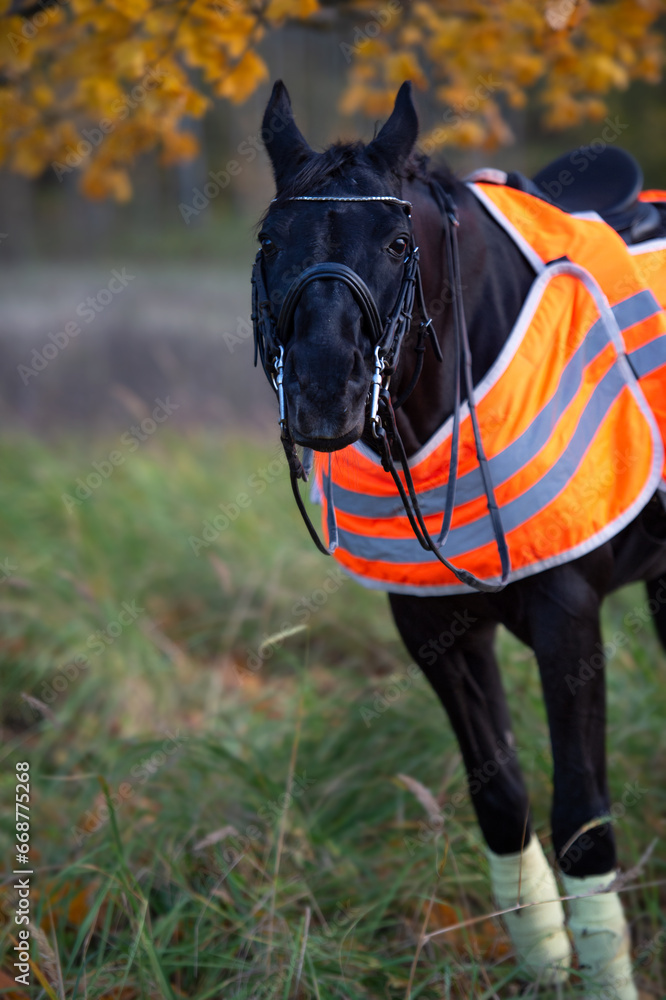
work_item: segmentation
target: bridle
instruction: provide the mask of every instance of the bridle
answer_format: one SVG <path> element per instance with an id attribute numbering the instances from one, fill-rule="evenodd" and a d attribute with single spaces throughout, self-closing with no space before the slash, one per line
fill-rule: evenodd
<path id="1" fill-rule="evenodd" d="M 284 201 L 351 202 L 381 202 L 403 207 L 410 222 L 410 236 L 398 295 L 386 323 L 382 323 L 373 295 L 361 277 L 344 263 L 320 262 L 304 269 L 289 286 L 275 321 L 264 278 L 262 249 L 257 253 L 252 272 L 252 319 L 254 334 L 254 365 L 261 359 L 262 367 L 278 398 L 281 439 L 289 465 L 292 489 L 298 508 L 315 544 L 323 554 L 331 555 L 338 545 L 330 470 L 328 480 L 330 493 L 327 497 L 329 548 L 323 544 L 307 512 L 298 487 L 299 478 L 306 482 L 313 463 L 313 452 L 306 448 L 301 462 L 289 429 L 284 387 L 285 340 L 291 330 L 295 311 L 308 284 L 321 280 L 339 280 L 348 287 L 360 310 L 373 347 L 373 370 L 368 397 L 368 421 L 378 446 L 384 470 L 391 474 L 412 529 L 421 546 L 435 555 L 461 582 L 477 590 L 492 593 L 503 589 L 510 571 L 509 554 L 479 429 L 473 395 L 471 355 L 463 309 L 457 231 L 459 224 L 452 195 L 432 180 L 429 187 L 446 221 L 448 277 L 453 294 L 455 357 L 455 393 L 449 474 L 443 522 L 436 540 L 425 525 L 402 441 L 397 428 L 394 411 L 406 401 L 420 379 L 428 336 L 439 363 L 444 359 L 425 303 L 419 265 L 419 253 L 411 225 L 411 203 L 392 196 L 294 196 Z M 493 585 L 452 564 L 440 551 L 448 537 L 455 500 L 458 460 L 461 395 L 460 372 L 462 365 L 478 460 L 501 565 L 501 583 Z M 397 367 L 403 340 L 411 327 L 415 301 L 421 316 L 416 342 L 417 362 L 408 386 L 394 403 L 389 392 L 390 379 Z M 406 490 L 394 464 L 393 448 L 397 453 L 405 480 Z"/>
<path id="2" fill-rule="evenodd" d="M 423 343 L 426 336 L 431 335 L 434 349 L 441 361 L 441 354 L 424 301 L 419 268 L 419 253 L 411 233 L 400 289 L 392 312 L 384 327 L 371 291 L 354 270 L 341 263 L 329 262 L 315 264 L 305 269 L 294 279 L 285 296 L 275 323 L 266 293 L 263 272 L 263 253 L 259 250 L 253 269 L 253 320 L 255 336 L 255 367 L 259 354 L 265 372 L 278 395 L 280 428 L 288 433 L 283 386 L 284 342 L 290 331 L 296 309 L 306 287 L 315 280 L 330 279 L 342 281 L 350 290 L 362 313 L 374 350 L 374 369 L 372 381 L 370 421 L 373 426 L 377 425 L 379 392 L 395 370 L 404 337 L 411 326 L 415 295 L 423 318 L 419 330 L 419 342 Z M 394 197 L 372 196 L 302 196 L 286 199 L 292 201 L 382 202 L 404 207 L 409 217 L 411 203 Z"/>

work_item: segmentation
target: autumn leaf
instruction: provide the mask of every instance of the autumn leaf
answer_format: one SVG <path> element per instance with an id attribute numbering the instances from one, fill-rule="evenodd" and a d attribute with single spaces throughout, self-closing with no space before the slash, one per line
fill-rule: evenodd
<path id="1" fill-rule="evenodd" d="M 239 103 L 245 100 L 256 88 L 258 84 L 269 78 L 268 68 L 263 60 L 254 51 L 248 51 L 236 66 L 216 87 L 216 93 L 220 96 L 229 98 L 235 103 Z"/>
<path id="2" fill-rule="evenodd" d="M 308 18 L 319 9 L 319 3 L 315 0 L 270 0 L 266 13 L 266 17 L 272 21 L 281 21 L 287 18 L 301 19 Z"/>
<path id="3" fill-rule="evenodd" d="M 99 200 L 107 197 L 111 197 L 120 202 L 128 201 L 131 197 L 132 189 L 129 176 L 126 170 L 115 168 L 99 169 L 94 167 L 83 174 L 81 189 L 93 200 Z"/>
<path id="4" fill-rule="evenodd" d="M 25 992 L 18 990 L 15 978 L 9 975 L 0 968 L 0 991 L 2 991 L 2 996 L 8 1000 L 28 1000 L 28 996 Z"/>

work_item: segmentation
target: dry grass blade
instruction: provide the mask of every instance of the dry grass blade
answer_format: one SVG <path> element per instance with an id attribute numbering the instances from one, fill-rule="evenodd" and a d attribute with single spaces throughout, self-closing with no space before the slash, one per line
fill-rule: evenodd
<path id="1" fill-rule="evenodd" d="M 158 626 L 156 622 L 146 616 L 139 622 L 139 626 L 148 639 L 152 641 L 156 648 L 160 650 L 175 666 L 182 669 L 186 668 L 190 665 L 190 661 L 185 651 L 168 637 Z"/>
<path id="2" fill-rule="evenodd" d="M 54 941 L 55 947 L 52 951 L 55 960 L 57 977 L 57 984 L 61 1000 L 66 1000 L 65 994 L 65 990 L 62 973 L 62 968 L 57 947 L 57 939 L 52 910 L 49 907 L 49 915 L 51 927 L 52 940 Z"/>
<path id="3" fill-rule="evenodd" d="M 408 788 L 423 807 L 427 813 L 430 819 L 438 823 L 443 824 L 444 819 L 440 807 L 431 792 L 421 783 L 416 779 L 408 775 L 398 772 L 397 777 L 400 782 Z"/>
<path id="4" fill-rule="evenodd" d="M 42 960 L 42 967 L 47 978 L 51 986 L 55 987 L 58 991 L 59 1000 L 65 1000 L 65 995 L 59 958 L 48 940 L 46 935 L 39 925 L 31 923 L 30 930 L 32 938 L 36 941 Z"/>
<path id="5" fill-rule="evenodd" d="M 3 585 L 10 589 L 20 591 L 28 591 L 32 589 L 32 583 L 28 580 L 24 578 L 10 575 L 0 580 L 0 585 Z"/>
<path id="6" fill-rule="evenodd" d="M 283 848 L 286 825 L 286 819 L 288 810 L 286 806 L 282 811 L 279 823 L 279 829 L 273 878 L 273 890 L 271 898 L 270 913 L 268 931 L 267 968 L 270 972 L 270 967 L 273 938 L 273 926 L 276 900 L 277 882 Z M 290 758 L 286 787 L 286 797 L 290 799 L 292 789 L 301 731 L 304 706 L 304 696 L 301 690 L 297 711 L 296 723 Z"/>
<path id="7" fill-rule="evenodd" d="M 430 898 L 419 936 L 417 947 L 411 967 L 407 987 L 405 1000 L 410 1000 L 413 983 L 420 954 L 424 944 L 427 940 L 425 933 L 430 917 L 434 901 L 434 893 Z"/>
<path id="8" fill-rule="evenodd" d="M 214 571 L 221 586 L 223 593 L 228 594 L 233 594 L 233 577 L 229 566 L 214 554 L 209 554 L 209 562 Z"/>
<path id="9" fill-rule="evenodd" d="M 311 908 L 306 905 L 305 913 L 303 935 L 298 961 L 295 979 L 294 996 L 297 996 L 299 988 L 306 951 L 311 917 Z"/>
<path id="10" fill-rule="evenodd" d="M 609 815 L 606 815 L 592 819 L 584 824 L 569 838 L 559 853 L 559 859 L 563 858 L 567 852 L 576 840 L 585 833 L 592 829 L 604 824 L 613 822 L 613 817 Z"/>
<path id="11" fill-rule="evenodd" d="M 217 830 L 212 832 L 196 843 L 193 848 L 195 852 L 200 851 L 221 841 L 230 836 L 238 836 L 238 830 L 232 825 L 227 825 Z"/>
<path id="12" fill-rule="evenodd" d="M 77 594 L 81 597 L 90 605 L 97 609 L 100 607 L 92 587 L 86 581 L 81 580 L 69 571 L 62 569 L 57 572 L 57 576 L 71 584 L 75 589 Z"/>
<path id="13" fill-rule="evenodd" d="M 462 761 L 462 755 L 456 752 L 450 754 L 445 762 L 442 773 L 442 779 L 440 784 L 440 788 L 436 797 L 438 802 L 445 802 L 448 787 L 454 777 L 456 772 Z"/>
<path id="14" fill-rule="evenodd" d="M 53 724 L 59 727 L 61 724 L 57 717 L 50 707 L 39 699 L 25 692 L 21 692 L 21 698 L 32 708 Z"/>
<path id="15" fill-rule="evenodd" d="M 529 807 L 526 811 L 525 816 L 522 834 L 520 853 L 521 851 L 517 896 L 517 902 L 520 898 L 522 886 L 523 862 L 524 849 L 528 823 L 529 819 Z"/>
<path id="16" fill-rule="evenodd" d="M 259 657 L 264 657 L 269 650 L 274 646 L 281 644 L 283 640 L 292 636 L 306 631 L 308 627 L 305 623 L 287 627 L 267 637 L 260 645 L 258 649 L 258 653 Z"/>
<path id="17" fill-rule="evenodd" d="M 611 891 L 623 892 L 638 889 L 644 889 L 652 887 L 660 887 L 666 885 L 666 880 L 657 880 L 628 886 L 623 878 L 621 884 L 619 876 L 613 883 L 606 888 L 583 894 L 572 894 L 559 896 L 549 900 L 519 904 L 504 909 L 473 917 L 467 919 L 432 932 L 425 937 L 425 942 L 442 935 L 463 928 L 469 927 L 481 922 L 532 907 L 554 902 L 566 902 L 588 896 L 599 895 Z"/>
<path id="18" fill-rule="evenodd" d="M 651 856 L 658 842 L 656 837 L 649 845 L 639 860 L 636 865 L 624 872 L 619 873 L 612 883 L 608 887 L 607 891 L 618 891 L 622 889 L 635 879 L 642 875 L 644 868 Z"/>

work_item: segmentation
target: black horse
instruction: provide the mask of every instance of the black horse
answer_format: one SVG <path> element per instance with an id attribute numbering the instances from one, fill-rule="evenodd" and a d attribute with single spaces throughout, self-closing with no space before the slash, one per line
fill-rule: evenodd
<path id="1" fill-rule="evenodd" d="M 455 211 L 464 314 L 471 350 L 471 376 L 475 386 L 495 362 L 536 276 L 525 256 L 462 182 L 445 170 L 434 171 L 413 150 L 419 128 L 409 85 L 402 86 L 392 114 L 372 143 L 337 144 L 320 154 L 311 149 L 297 128 L 286 89 L 277 82 L 266 111 L 263 132 L 278 191 L 260 225 L 261 300 L 282 361 L 271 371 L 281 398 L 283 435 L 294 470 L 300 471 L 292 442 L 320 452 L 333 452 L 361 439 L 376 451 L 380 443 L 371 426 L 369 403 L 373 374 L 373 312 L 361 285 L 370 293 L 379 316 L 391 315 L 413 236 L 420 247 L 424 308 L 443 302 L 427 339 L 416 319 L 408 326 L 389 389 L 394 402 L 416 381 L 415 388 L 396 412 L 397 429 L 408 457 L 427 441 L 454 411 L 456 390 L 455 294 L 451 294 L 452 244 L 443 237 Z M 458 738 L 468 775 L 496 758 L 498 746 L 511 744 L 511 722 L 492 642 L 500 622 L 536 653 L 548 715 L 554 767 L 552 838 L 567 896 L 582 896 L 570 905 L 569 923 L 581 964 L 606 997 L 634 998 L 626 924 L 616 892 L 604 892 L 613 880 L 617 863 L 606 771 L 604 669 L 596 669 L 584 685 L 573 688 L 564 681 L 603 647 L 598 614 L 605 595 L 631 581 L 644 580 L 657 609 L 653 620 L 666 649 L 666 605 L 656 597 L 666 566 L 666 515 L 656 495 L 628 527 L 589 554 L 491 592 L 439 597 L 389 594 L 390 606 L 400 635 L 444 706 Z M 509 754 L 501 767 L 471 797 L 488 850 L 493 886 L 498 903 L 509 908 L 519 900 L 542 903 L 506 917 L 520 959 L 545 982 L 565 980 L 571 952 L 562 909 L 553 875 L 530 828 L 528 796 L 516 757 Z M 272 320 L 293 284 L 309 268 L 313 270 L 291 295 L 288 322 Z M 436 640 L 444 632 L 459 637 L 446 648 Z M 424 348 L 422 370 L 417 367 L 418 347 Z M 463 630 L 455 627 L 462 617 L 472 625 Z M 409 219 L 403 206 L 407 199 L 414 209 Z M 268 368 L 276 359 L 261 357 Z"/>

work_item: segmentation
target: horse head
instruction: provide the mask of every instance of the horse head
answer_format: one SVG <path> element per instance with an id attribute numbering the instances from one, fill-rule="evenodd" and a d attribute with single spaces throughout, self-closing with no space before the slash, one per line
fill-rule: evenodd
<path id="1" fill-rule="evenodd" d="M 391 115 L 373 142 L 334 145 L 319 154 L 308 145 L 295 123 L 287 90 L 277 81 L 266 109 L 262 133 L 275 178 L 276 195 L 260 223 L 260 250 L 257 260 L 264 302 L 272 329 L 268 353 L 282 352 L 280 378 L 290 435 L 299 444 L 321 451 L 337 451 L 360 438 L 364 430 L 377 344 L 395 304 L 413 244 L 408 203 L 402 201 L 400 171 L 412 152 L 419 128 L 408 82 L 401 87 Z M 276 357 L 264 358 L 264 345 L 260 345 L 267 371 Z"/>

